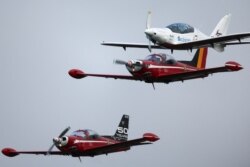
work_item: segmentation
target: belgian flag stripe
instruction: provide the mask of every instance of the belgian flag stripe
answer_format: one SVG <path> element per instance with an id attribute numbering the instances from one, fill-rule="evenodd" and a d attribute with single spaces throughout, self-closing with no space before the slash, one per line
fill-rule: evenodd
<path id="1" fill-rule="evenodd" d="M 201 48 L 199 52 L 198 60 L 197 67 L 198 68 L 202 68 L 203 64 L 204 54 L 204 48 Z"/>

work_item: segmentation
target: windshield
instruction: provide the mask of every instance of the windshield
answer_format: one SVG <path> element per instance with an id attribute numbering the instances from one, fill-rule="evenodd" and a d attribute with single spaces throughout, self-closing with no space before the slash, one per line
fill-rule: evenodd
<path id="1" fill-rule="evenodd" d="M 190 33 L 194 32 L 194 28 L 187 24 L 183 23 L 175 23 L 173 24 L 172 24 L 166 27 L 167 28 L 169 28 L 172 32 L 184 34 L 186 33 Z"/>
<path id="2" fill-rule="evenodd" d="M 83 130 L 79 130 L 75 131 L 70 135 L 75 136 L 76 136 L 84 138 L 98 138 L 99 137 L 98 133 L 97 133 L 94 131 L 89 129 L 85 129 Z"/>
<path id="3" fill-rule="evenodd" d="M 166 58 L 166 54 L 151 54 L 153 55 L 148 55 L 145 60 L 147 60 L 158 63 L 164 62 L 164 61 Z"/>
<path id="4" fill-rule="evenodd" d="M 145 60 L 147 60 L 161 64 L 175 64 L 176 62 L 176 60 L 170 55 L 168 55 L 163 53 L 160 53 L 156 54 L 152 54 L 147 56 Z"/>
<path id="5" fill-rule="evenodd" d="M 85 132 L 84 130 L 78 130 L 76 131 L 75 131 L 70 135 L 75 136 L 76 136 L 84 138 L 86 137 Z"/>

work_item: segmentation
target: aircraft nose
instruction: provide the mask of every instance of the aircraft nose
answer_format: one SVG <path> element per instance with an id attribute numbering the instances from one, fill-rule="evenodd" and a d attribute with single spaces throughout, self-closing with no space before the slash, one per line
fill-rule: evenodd
<path id="1" fill-rule="evenodd" d="M 155 33 L 152 29 L 147 29 L 146 28 L 145 33 L 147 36 L 151 36 L 156 35 L 156 31 Z"/>
<path id="2" fill-rule="evenodd" d="M 143 62 L 138 60 L 132 60 L 128 61 L 128 63 L 126 65 L 127 69 L 132 72 L 136 72 L 141 70 L 143 66 Z"/>
<path id="3" fill-rule="evenodd" d="M 57 144 L 60 142 L 60 139 L 56 137 L 54 139 L 53 137 L 53 141 L 56 145 Z"/>
<path id="4" fill-rule="evenodd" d="M 69 138 L 66 136 L 62 136 L 64 137 L 57 137 L 53 138 L 53 143 L 58 147 L 62 147 L 67 145 L 69 141 Z"/>

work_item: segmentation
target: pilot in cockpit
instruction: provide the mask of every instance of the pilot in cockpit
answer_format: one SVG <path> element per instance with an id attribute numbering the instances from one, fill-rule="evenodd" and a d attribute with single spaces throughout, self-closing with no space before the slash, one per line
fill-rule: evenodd
<path id="1" fill-rule="evenodd" d="M 164 54 L 165 56 L 165 64 L 173 65 L 176 64 L 176 60 L 170 55 Z"/>

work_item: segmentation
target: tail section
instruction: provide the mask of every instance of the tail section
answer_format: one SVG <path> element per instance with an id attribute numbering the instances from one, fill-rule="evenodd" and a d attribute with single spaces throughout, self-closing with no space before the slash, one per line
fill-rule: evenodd
<path id="1" fill-rule="evenodd" d="M 208 48 L 199 48 L 196 52 L 192 60 L 190 61 L 181 61 L 181 62 L 192 66 L 200 69 L 204 69 L 206 66 L 206 62 L 207 58 Z"/>
<path id="2" fill-rule="evenodd" d="M 216 37 L 224 35 L 228 34 L 227 33 L 228 28 L 231 18 L 231 14 L 228 14 L 224 16 L 219 22 L 213 31 L 210 36 L 212 37 Z"/>
<path id="3" fill-rule="evenodd" d="M 128 137 L 129 121 L 129 116 L 127 115 L 123 115 L 123 116 L 116 131 L 114 136 L 117 140 L 122 141 L 127 141 Z"/>

